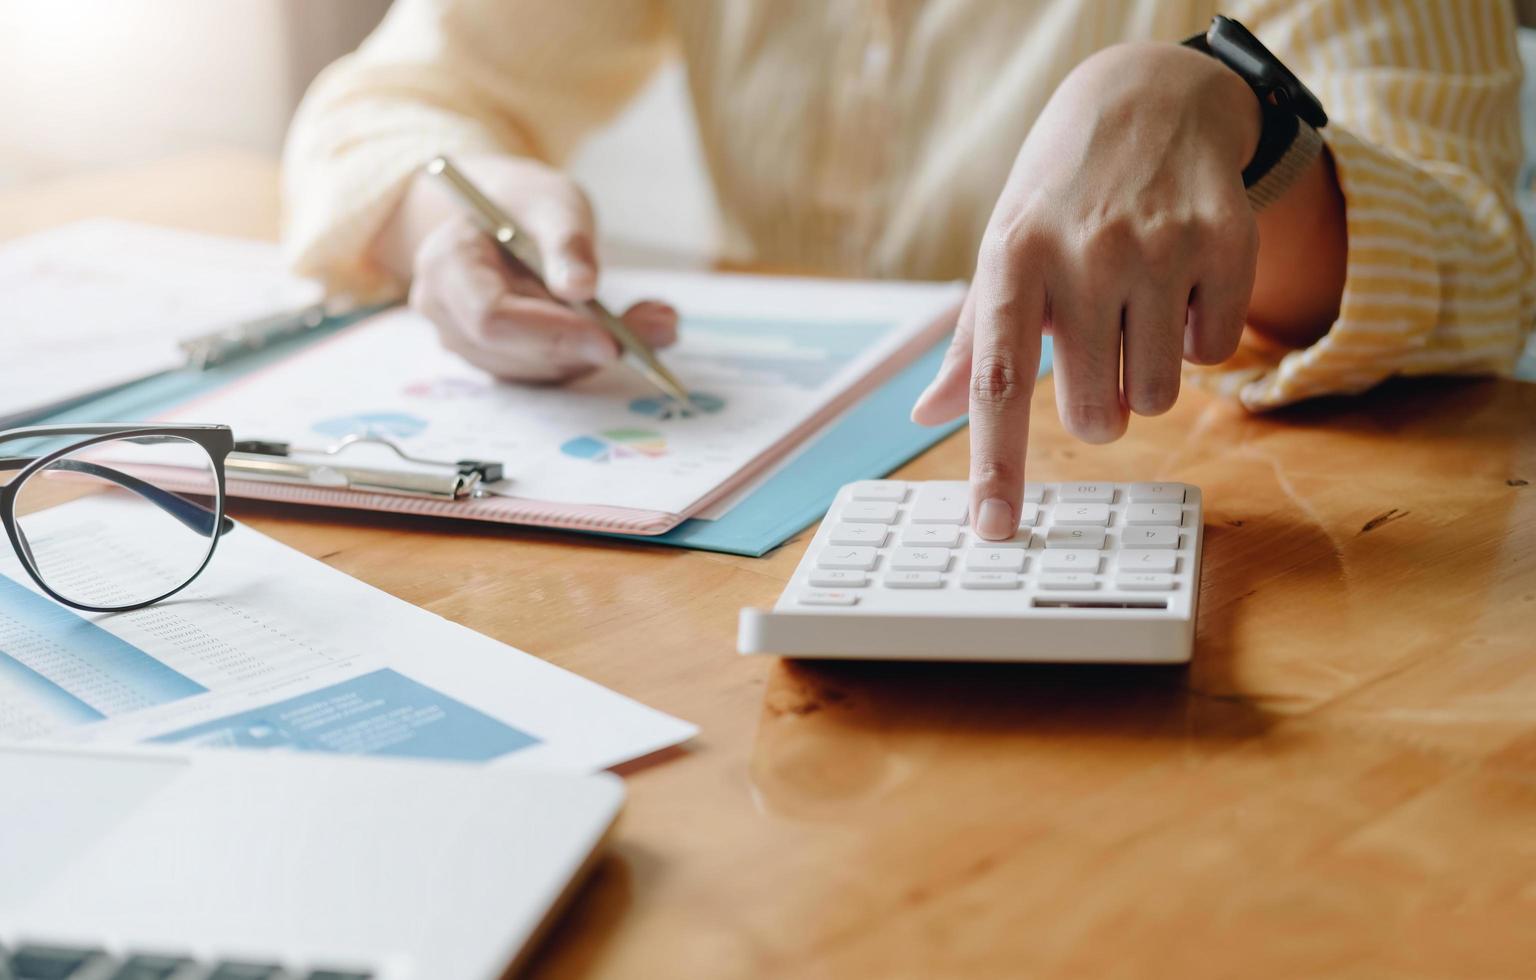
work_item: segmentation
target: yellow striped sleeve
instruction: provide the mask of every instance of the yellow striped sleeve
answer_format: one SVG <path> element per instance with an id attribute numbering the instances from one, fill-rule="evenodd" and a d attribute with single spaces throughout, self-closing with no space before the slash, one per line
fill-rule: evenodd
<path id="1" fill-rule="evenodd" d="M 1536 259 L 1515 202 L 1514 186 L 1520 158 L 1518 91 L 1521 76 L 1511 9 L 1506 0 L 1315 0 L 1306 4 L 1253 0 L 1238 15 L 1315 90 L 1330 112 L 1331 122 L 1323 131 L 1346 203 L 1348 249 L 1346 281 L 1338 319 L 1314 346 L 1211 371 L 1198 381 L 1236 396 L 1251 409 L 1271 408 L 1317 395 L 1361 392 L 1394 375 L 1509 373 L 1536 321 Z"/>
<path id="2" fill-rule="evenodd" d="M 435 155 L 518 154 L 559 164 L 585 134 L 617 110 L 659 64 L 666 53 L 667 22 L 656 0 L 395 0 L 385 20 L 359 50 L 329 67 L 308 91 L 290 130 L 284 154 L 284 243 L 291 262 L 298 272 L 324 280 L 332 291 L 377 299 L 399 292 L 402 285 L 368 263 L 368 249 L 418 167 Z"/>

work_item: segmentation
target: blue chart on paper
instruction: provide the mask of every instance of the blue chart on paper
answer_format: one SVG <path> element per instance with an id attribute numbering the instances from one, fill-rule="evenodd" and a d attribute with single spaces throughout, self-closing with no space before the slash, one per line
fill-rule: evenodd
<path id="1" fill-rule="evenodd" d="M 812 391 L 823 386 L 895 327 L 891 321 L 795 321 L 784 318 L 770 318 L 689 316 L 681 327 L 689 336 L 691 355 L 707 362 L 710 375 L 753 383 L 780 385 Z M 668 355 L 676 361 L 675 367 L 686 375 L 689 363 L 687 352 L 679 351 Z"/>
<path id="2" fill-rule="evenodd" d="M 717 413 L 725 407 L 725 400 L 718 396 L 704 392 L 694 391 L 689 393 L 689 403 L 687 407 L 679 406 L 670 398 L 659 396 L 637 398 L 629 403 L 629 408 L 631 412 L 653 418 L 667 420 L 679 417 L 687 417 Z"/>
<path id="3" fill-rule="evenodd" d="M 300 751 L 464 761 L 486 761 L 538 743 L 538 739 L 392 670 L 383 669 L 273 704 L 156 737 L 151 741 L 242 748 L 278 748 Z"/>
<path id="4" fill-rule="evenodd" d="M 409 438 L 421 434 L 428 426 L 427 420 L 411 414 L 395 412 L 373 412 L 327 419 L 316 423 L 313 427 L 316 432 L 339 439 L 351 436 L 382 438 Z"/>
<path id="5" fill-rule="evenodd" d="M 24 701 L 56 725 L 82 724 L 204 693 L 206 688 L 73 611 L 36 593 L 0 574 L 0 689 L 8 688 L 21 694 Z"/>

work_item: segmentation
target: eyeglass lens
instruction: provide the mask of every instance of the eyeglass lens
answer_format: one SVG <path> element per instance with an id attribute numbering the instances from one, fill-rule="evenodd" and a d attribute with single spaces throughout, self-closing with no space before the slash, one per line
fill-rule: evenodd
<path id="1" fill-rule="evenodd" d="M 206 450 L 195 442 L 172 435 L 108 440 L 80 447 L 28 476 L 15 493 L 16 524 L 25 557 L 48 587 L 71 603 L 100 608 L 122 608 L 157 599 L 185 584 L 202 569 L 217 539 L 218 486 L 215 465 Z"/>

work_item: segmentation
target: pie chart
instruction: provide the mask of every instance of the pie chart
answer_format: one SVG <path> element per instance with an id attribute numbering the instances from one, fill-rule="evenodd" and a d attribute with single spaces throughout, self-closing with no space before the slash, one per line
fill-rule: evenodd
<path id="1" fill-rule="evenodd" d="M 639 398 L 630 402 L 629 407 L 631 412 L 660 420 L 666 420 L 676 418 L 689 418 L 704 414 L 712 414 L 721 411 L 725 405 L 725 401 L 718 396 L 703 392 L 691 392 L 688 406 L 681 406 L 672 399 L 656 396 Z"/>
<path id="2" fill-rule="evenodd" d="M 597 463 L 605 463 L 629 459 L 658 458 L 667 455 L 667 444 L 663 435 L 652 430 L 621 428 L 605 430 L 596 433 L 578 436 L 567 441 L 560 446 L 560 451 L 567 456 Z"/>

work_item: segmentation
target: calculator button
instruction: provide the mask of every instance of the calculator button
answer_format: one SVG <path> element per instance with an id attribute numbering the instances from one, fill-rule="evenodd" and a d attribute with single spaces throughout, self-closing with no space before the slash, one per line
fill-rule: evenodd
<path id="1" fill-rule="evenodd" d="M 1040 589 L 1059 590 L 1096 590 L 1100 585 L 1093 575 L 1082 573 L 1059 573 L 1042 576 L 1039 581 Z"/>
<path id="2" fill-rule="evenodd" d="M 834 570 L 823 569 L 812 571 L 808 577 L 809 584 L 816 587 L 837 589 L 860 588 L 866 586 L 868 582 L 868 576 L 861 571 L 849 570 Z"/>
<path id="3" fill-rule="evenodd" d="M 998 541 L 984 541 L 986 548 L 1001 548 L 1028 549 L 1036 536 L 1028 528 L 1020 528 L 1009 538 Z"/>
<path id="4" fill-rule="evenodd" d="M 974 572 L 963 575 L 960 579 L 960 586 L 965 589 L 994 590 L 1017 589 L 1023 582 L 1019 575 L 1007 572 L 990 571 L 988 572 Z"/>
<path id="5" fill-rule="evenodd" d="M 875 524 L 853 524 L 841 523 L 833 526 L 828 535 L 828 542 L 833 545 L 865 545 L 873 547 L 881 547 L 887 534 L 885 527 Z"/>
<path id="6" fill-rule="evenodd" d="M 898 512 L 897 504 L 886 502 L 860 501 L 847 504 L 842 508 L 839 517 L 843 522 L 890 524 L 895 523 Z"/>
<path id="7" fill-rule="evenodd" d="M 1021 505 L 1019 515 L 1018 526 L 1022 528 L 1029 528 L 1033 527 L 1038 523 L 1040 512 L 1039 504 L 1026 502 Z"/>
<path id="8" fill-rule="evenodd" d="M 966 556 L 966 569 L 973 571 L 1021 572 L 1024 568 L 1026 557 L 1024 550 L 1017 548 L 1004 548 L 1000 549 L 988 547 L 969 551 Z"/>
<path id="9" fill-rule="evenodd" d="M 1073 571 L 1093 573 L 1098 570 L 1100 558 L 1098 551 L 1071 549 L 1053 549 L 1042 552 L 1041 567 L 1044 571 Z"/>
<path id="10" fill-rule="evenodd" d="M 943 576 L 937 572 L 921 571 L 898 571 L 889 573 L 883 579 L 884 585 L 889 588 L 908 589 L 934 589 L 941 588 L 943 583 Z"/>
<path id="11" fill-rule="evenodd" d="M 828 569 L 868 570 L 873 568 L 876 562 L 877 550 L 870 547 L 829 547 L 820 553 L 817 566 Z"/>
<path id="12" fill-rule="evenodd" d="M 1182 506 L 1163 503 L 1133 503 L 1125 508 L 1125 522 L 1129 525 L 1164 525 L 1179 526 L 1182 521 Z"/>
<path id="13" fill-rule="evenodd" d="M 1122 573 L 1131 572 L 1174 572 L 1177 568 L 1178 556 L 1169 550 L 1128 550 L 1120 552 L 1117 558 L 1119 569 Z"/>
<path id="14" fill-rule="evenodd" d="M 1185 487 L 1180 484 L 1142 483 L 1130 483 L 1128 491 L 1128 500 L 1135 502 L 1162 503 L 1183 503 L 1185 499 Z"/>
<path id="15" fill-rule="evenodd" d="M 1129 550 L 1152 549 L 1178 549 L 1180 536 L 1178 528 L 1162 526 L 1152 527 L 1126 527 L 1122 533 L 1123 547 Z"/>
<path id="16" fill-rule="evenodd" d="M 913 523 L 965 524 L 968 508 L 967 490 L 963 488 L 958 489 L 924 490 L 919 492 L 913 505 L 911 519 Z"/>
<path id="17" fill-rule="evenodd" d="M 1157 573 L 1126 573 L 1122 572 L 1115 581 L 1115 587 L 1122 590 L 1133 591 L 1169 591 L 1175 588 L 1175 580 L 1172 575 Z"/>
<path id="18" fill-rule="evenodd" d="M 1106 526 L 1110 515 L 1109 507 L 1102 503 L 1063 503 L 1057 505 L 1053 512 L 1053 522 L 1057 524 Z"/>
<path id="19" fill-rule="evenodd" d="M 892 553 L 890 568 L 898 570 L 933 571 L 943 571 L 947 569 L 950 558 L 950 550 L 940 548 L 898 548 Z"/>
<path id="20" fill-rule="evenodd" d="M 1106 533 L 1103 527 L 1054 526 L 1048 529 L 1046 536 L 1046 548 L 1103 549 Z"/>
<path id="21" fill-rule="evenodd" d="M 816 590 L 799 593 L 798 602 L 804 605 L 835 606 L 851 606 L 857 604 L 858 596 L 850 592 L 838 590 Z"/>
<path id="22" fill-rule="evenodd" d="M 908 546 L 954 547 L 959 544 L 963 533 L 960 527 L 953 525 L 908 525 L 903 529 L 901 543 Z"/>
<path id="23" fill-rule="evenodd" d="M 852 500 L 865 501 L 900 502 L 904 500 L 907 492 L 905 484 L 899 482 L 881 481 L 863 481 L 852 484 L 850 495 Z"/>
<path id="24" fill-rule="evenodd" d="M 1114 488 L 1113 484 L 1105 483 L 1064 483 L 1059 486 L 1059 500 L 1066 502 L 1082 502 L 1107 504 L 1113 502 Z"/>
<path id="25" fill-rule="evenodd" d="M 1036 483 L 1026 483 L 1024 490 L 1023 500 L 1028 503 L 1041 504 L 1044 499 L 1045 485 Z"/>

